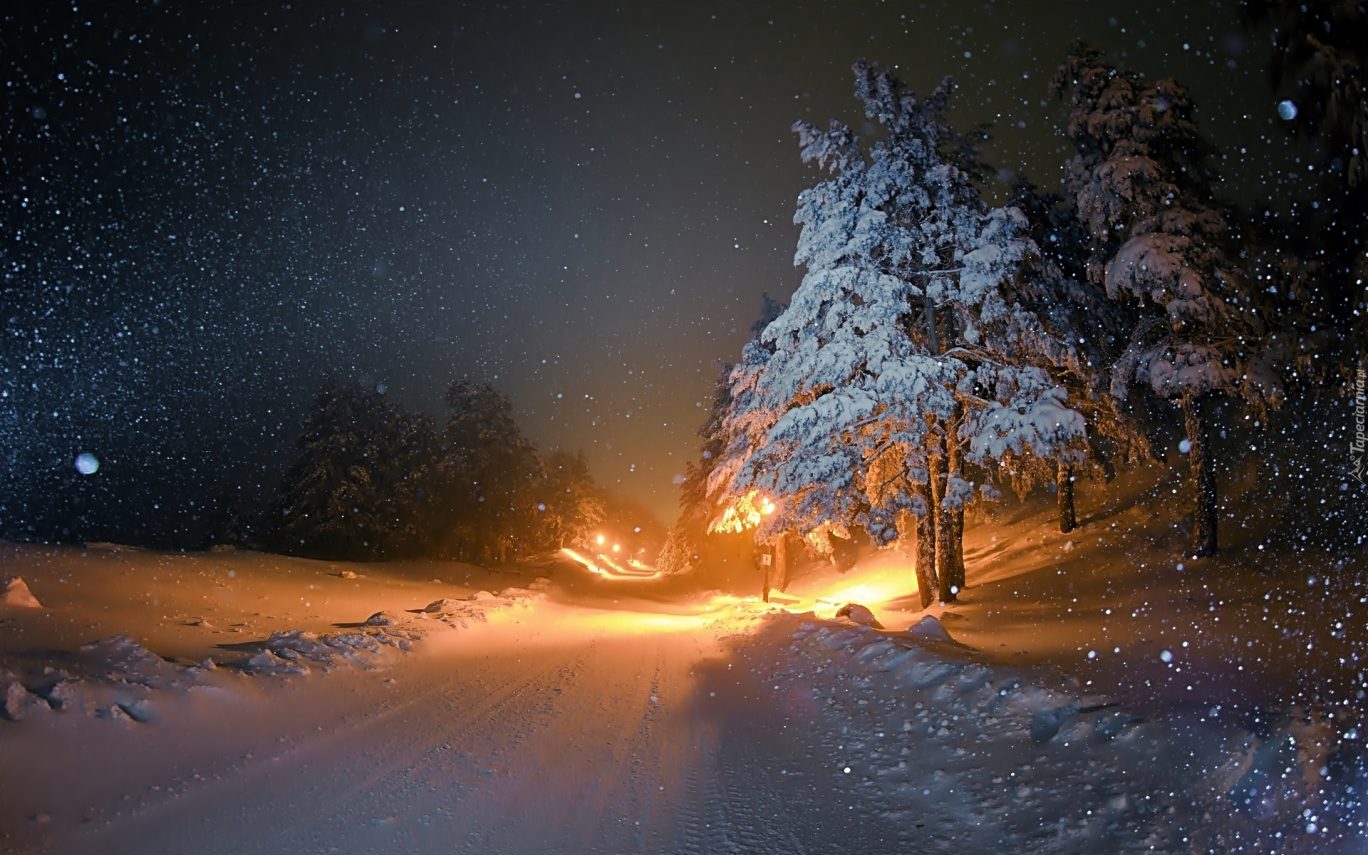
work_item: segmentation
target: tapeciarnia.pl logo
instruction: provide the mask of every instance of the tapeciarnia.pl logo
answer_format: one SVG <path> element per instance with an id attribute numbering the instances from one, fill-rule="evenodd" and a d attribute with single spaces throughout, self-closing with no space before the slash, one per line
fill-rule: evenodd
<path id="1" fill-rule="evenodd" d="M 1368 432 L 1365 427 L 1365 377 L 1366 373 L 1364 365 L 1360 362 L 1355 375 L 1354 420 L 1354 435 L 1350 447 L 1350 474 L 1361 484 L 1365 484 L 1365 450 L 1368 446 Z"/>

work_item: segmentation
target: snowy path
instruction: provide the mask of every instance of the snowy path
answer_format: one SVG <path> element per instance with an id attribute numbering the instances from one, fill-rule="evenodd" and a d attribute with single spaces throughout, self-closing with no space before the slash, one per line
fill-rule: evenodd
<path id="1" fill-rule="evenodd" d="M 24 739 L 0 740 L 0 767 L 9 771 L 0 795 L 0 853 L 661 853 L 1130 852 L 1356 852 L 1366 827 L 1352 769 L 1325 757 L 1335 738 L 1313 722 L 1280 726 L 1264 738 L 1221 724 L 1179 718 L 1151 721 L 1031 672 L 983 664 L 944 635 L 938 622 L 899 638 L 783 615 L 760 620 L 758 605 L 679 615 L 627 608 L 597 609 L 543 602 L 462 631 L 436 632 L 412 655 L 390 657 L 378 671 L 347 669 L 290 681 L 237 679 L 232 691 L 202 687 L 167 699 L 148 723 L 60 715 L 22 724 Z"/>
<path id="2" fill-rule="evenodd" d="M 104 769 L 104 783 L 75 800 L 55 794 L 83 776 L 79 770 L 47 765 L 29 795 L 38 811 L 44 802 L 80 801 L 63 817 L 55 807 L 30 852 L 254 852 L 678 852 L 682 853 L 888 851 L 897 833 L 861 803 L 852 783 L 822 771 L 830 765 L 748 672 L 722 657 L 713 629 L 681 619 L 684 629 L 643 631 L 571 611 L 560 621 L 481 627 L 378 672 L 328 674 L 247 702 L 218 700 L 218 715 L 202 710 L 189 721 L 128 726 L 96 751 L 128 777 Z M 157 754 L 158 731 L 167 746 L 194 745 L 186 757 L 146 761 Z M 205 738 L 176 732 L 179 727 L 201 728 Z M 72 751 L 47 755 L 59 763 Z"/>

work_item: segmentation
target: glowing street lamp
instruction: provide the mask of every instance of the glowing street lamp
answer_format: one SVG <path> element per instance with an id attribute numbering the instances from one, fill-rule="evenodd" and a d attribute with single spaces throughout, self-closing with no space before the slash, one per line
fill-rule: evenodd
<path id="1" fill-rule="evenodd" d="M 725 510 L 722 516 L 712 528 L 713 532 L 738 533 L 758 527 L 763 518 L 773 514 L 777 508 L 772 500 L 756 491 L 751 491 Z"/>

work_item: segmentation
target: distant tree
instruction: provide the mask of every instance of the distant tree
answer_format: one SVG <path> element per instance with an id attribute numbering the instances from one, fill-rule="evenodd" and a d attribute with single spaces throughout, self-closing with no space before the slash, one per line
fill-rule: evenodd
<path id="1" fill-rule="evenodd" d="M 372 559 L 415 549 L 412 539 L 420 528 L 421 509 L 409 490 L 421 476 L 421 465 L 432 444 L 432 430 L 425 420 L 402 413 L 375 390 L 329 378 L 315 396 L 298 441 L 299 457 L 284 481 L 266 516 L 264 535 L 269 542 L 286 551 L 342 558 Z"/>
<path id="2" fill-rule="evenodd" d="M 1193 120 L 1193 106 L 1185 88 L 1170 79 L 1149 85 L 1137 75 L 1106 63 L 1099 52 L 1080 43 L 1056 73 L 1054 91 L 1069 99 L 1070 114 L 1064 131 L 1076 150 L 1066 167 L 1065 187 L 1089 236 L 1088 276 L 1114 300 L 1130 302 L 1138 311 L 1124 350 L 1112 367 L 1112 393 L 1124 401 L 1133 382 L 1181 407 L 1194 494 L 1193 551 L 1208 555 L 1217 549 L 1217 493 L 1204 401 L 1212 396 L 1225 396 L 1257 408 L 1277 403 L 1281 392 L 1262 322 L 1237 259 L 1229 250 L 1228 222 L 1214 201 L 1210 148 Z"/>
<path id="3" fill-rule="evenodd" d="M 802 193 L 795 221 L 802 226 L 795 262 L 808 269 L 790 305 L 745 351 L 731 378 L 732 400 L 722 431 L 730 440 L 723 462 L 712 475 L 709 491 L 734 505 L 755 491 L 773 499 L 777 509 L 760 526 L 761 533 L 795 530 L 819 539 L 861 525 L 879 542 L 910 536 L 908 526 L 916 520 L 917 571 L 924 604 L 936 595 L 950 602 L 965 583 L 962 550 L 963 509 L 976 493 L 965 464 L 995 466 L 1017 455 L 1049 459 L 1075 455 L 1084 430 L 1082 417 L 1067 406 L 1066 394 L 1035 361 L 1031 347 L 1061 346 L 1036 319 L 1009 299 L 1008 289 L 1023 262 L 1036 252 L 1020 210 L 986 206 L 970 180 L 978 168 L 965 144 L 941 119 L 952 88 L 948 80 L 924 101 L 904 90 L 892 76 L 859 62 L 855 67 L 855 94 L 885 134 L 866 149 L 847 126 L 835 121 L 827 130 L 796 123 L 804 160 L 828 170 L 833 177 Z"/>
<path id="4" fill-rule="evenodd" d="M 546 477 L 541 490 L 542 500 L 538 502 L 538 510 L 542 517 L 547 547 L 584 547 L 590 545 L 595 531 L 602 527 L 606 516 L 605 502 L 590 473 L 586 458 L 579 452 L 555 451 L 547 458 L 545 466 Z"/>
<path id="5" fill-rule="evenodd" d="M 656 566 L 659 571 L 668 575 L 677 575 L 691 572 L 696 569 L 700 554 L 699 542 L 681 521 L 669 528 L 656 561 Z"/>
<path id="6" fill-rule="evenodd" d="M 537 494 L 546 477 L 544 463 L 533 444 L 523 435 L 514 418 L 511 402 L 492 386 L 458 379 L 449 388 L 445 399 L 450 412 L 442 436 L 442 449 L 438 465 L 440 534 L 435 548 L 442 554 L 462 560 L 484 562 L 506 560 L 511 554 L 536 547 L 540 523 Z"/>

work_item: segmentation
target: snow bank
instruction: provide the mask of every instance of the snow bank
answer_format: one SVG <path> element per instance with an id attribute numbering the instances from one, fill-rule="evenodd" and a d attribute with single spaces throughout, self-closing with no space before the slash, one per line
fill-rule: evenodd
<path id="1" fill-rule="evenodd" d="M 1271 714 L 1261 735 L 1181 708 L 1147 720 L 1101 697 L 1082 692 L 1076 682 L 1041 671 L 983 664 L 933 617 L 925 617 L 904 633 L 881 633 L 865 627 L 786 615 L 774 616 L 737 650 L 783 698 L 812 698 L 802 703 L 824 719 L 810 730 L 833 743 L 824 746 L 836 773 L 855 775 L 886 819 L 929 829 L 952 829 L 957 851 L 1125 852 L 1160 851 L 1339 852 L 1368 840 L 1368 813 L 1363 794 L 1368 775 L 1358 731 L 1290 709 Z"/>
<path id="2" fill-rule="evenodd" d="M 0 670 L 0 716 L 13 722 L 53 712 L 91 716 L 115 722 L 148 724 L 157 718 L 157 693 L 164 690 L 185 690 L 201 684 L 222 665 L 231 672 L 260 677 L 294 677 L 346 667 L 370 669 L 381 667 L 386 653 L 409 651 L 439 625 L 457 630 L 488 621 L 492 614 L 531 607 L 545 598 L 546 580 L 540 579 L 527 588 L 510 588 L 495 594 L 483 590 L 467 599 L 440 599 L 407 612 L 378 611 L 360 624 L 345 624 L 344 632 L 319 633 L 298 629 L 276 631 L 260 642 L 229 646 L 234 651 L 193 666 L 170 662 L 127 635 L 117 635 L 88 643 L 60 667 L 48 664 L 41 672 L 24 676 Z"/>
<path id="3" fill-rule="evenodd" d="M 145 723 L 156 719 L 154 697 L 159 691 L 187 689 L 199 684 L 206 669 L 202 666 L 183 666 L 167 661 L 128 636 L 118 635 L 87 643 L 59 666 L 47 664 L 41 671 L 23 676 L 8 672 L 0 673 L 3 695 L 0 699 L 0 712 L 6 720 L 19 721 L 51 712 L 89 716 L 118 721 Z"/>
<path id="4" fill-rule="evenodd" d="M 465 629 L 475 623 L 487 622 L 492 614 L 516 608 L 528 608 L 544 598 L 547 580 L 538 578 L 529 588 L 509 588 L 496 594 L 481 590 L 467 599 L 442 598 L 406 613 L 382 611 L 373 614 L 349 632 L 321 634 L 300 630 L 276 632 L 263 642 L 260 650 L 232 666 L 248 674 L 294 676 L 344 665 L 374 669 L 386 650 L 408 651 L 427 635 L 429 628 L 424 622 L 437 621 L 452 628 Z"/>
<path id="5" fill-rule="evenodd" d="M 342 665 L 369 668 L 375 667 L 380 654 L 387 648 L 407 650 L 422 634 L 412 630 L 373 623 L 374 617 L 366 623 L 377 628 L 323 635 L 301 630 L 295 630 L 273 633 L 262 645 L 262 649 L 245 660 L 234 664 L 237 669 L 253 675 L 303 675 L 315 670 L 327 670 Z"/>

